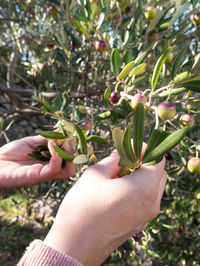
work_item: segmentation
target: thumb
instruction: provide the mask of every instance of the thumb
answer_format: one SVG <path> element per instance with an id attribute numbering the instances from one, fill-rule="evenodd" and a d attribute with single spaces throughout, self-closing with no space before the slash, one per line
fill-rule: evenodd
<path id="1" fill-rule="evenodd" d="M 115 149 L 111 154 L 111 155 L 98 162 L 96 165 L 92 166 L 93 169 L 99 172 L 106 178 L 111 179 L 109 178 L 114 178 L 118 173 L 120 171 L 121 167 L 118 166 L 118 164 L 120 157 L 117 151 Z"/>

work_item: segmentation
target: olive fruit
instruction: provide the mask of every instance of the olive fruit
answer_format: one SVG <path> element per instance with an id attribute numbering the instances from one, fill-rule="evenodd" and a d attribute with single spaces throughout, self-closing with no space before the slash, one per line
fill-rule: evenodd
<path id="1" fill-rule="evenodd" d="M 86 119 L 82 121 L 80 125 L 81 128 L 86 131 L 90 130 L 92 127 L 92 122 L 88 119 Z"/>
<path id="2" fill-rule="evenodd" d="M 133 109 L 135 109 L 139 103 L 141 103 L 145 105 L 147 100 L 146 96 L 145 96 L 140 93 L 136 94 L 135 94 L 131 100 L 131 103 L 130 104 Z"/>
<path id="3" fill-rule="evenodd" d="M 119 101 L 121 97 L 119 92 L 114 91 L 110 94 L 110 98 L 109 98 L 111 103 L 113 104 L 117 104 Z"/>
<path id="4" fill-rule="evenodd" d="M 107 43 L 103 40 L 96 40 L 95 43 L 95 49 L 98 51 L 103 51 L 107 50 Z"/>
<path id="5" fill-rule="evenodd" d="M 132 236 L 133 238 L 136 242 L 140 242 L 142 237 L 141 233 L 136 233 L 138 234 L 135 234 Z"/>
<path id="6" fill-rule="evenodd" d="M 144 14 L 145 14 L 146 19 L 153 19 L 156 15 L 157 13 L 155 8 L 151 6 L 147 7 L 147 8 Z"/>
<path id="7" fill-rule="evenodd" d="M 173 118 L 175 116 L 176 112 L 176 108 L 174 104 L 170 101 L 166 102 L 163 102 L 158 105 L 158 114 L 161 119 L 165 120 L 169 120 Z"/>
<path id="8" fill-rule="evenodd" d="M 194 157 L 192 157 L 188 162 L 187 166 L 189 171 L 192 173 L 196 174 L 200 173 L 200 158 Z"/>
<path id="9" fill-rule="evenodd" d="M 187 114 L 182 114 L 179 121 L 181 127 L 187 127 L 192 128 L 195 122 L 194 116 Z"/>

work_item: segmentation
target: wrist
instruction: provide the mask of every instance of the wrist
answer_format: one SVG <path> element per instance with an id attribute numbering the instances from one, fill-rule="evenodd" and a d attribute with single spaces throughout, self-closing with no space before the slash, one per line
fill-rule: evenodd
<path id="1" fill-rule="evenodd" d="M 77 212 L 76 204 L 72 206 L 70 204 L 69 208 L 66 208 L 66 201 L 65 206 L 63 210 L 60 208 L 56 218 L 52 227 L 44 241 L 45 244 L 57 250 L 70 256 L 78 261 L 84 265 L 90 266 L 100 265 L 112 251 L 107 243 L 110 240 L 106 239 L 105 241 L 103 232 L 99 229 L 98 222 L 94 222 L 94 218 L 92 218 L 90 213 L 85 209 L 85 211 L 82 210 L 81 213 Z M 95 220 L 98 220 L 95 216 Z"/>

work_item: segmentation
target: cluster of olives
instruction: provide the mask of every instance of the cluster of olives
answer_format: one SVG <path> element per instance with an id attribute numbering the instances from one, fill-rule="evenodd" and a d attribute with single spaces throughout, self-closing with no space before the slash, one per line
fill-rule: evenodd
<path id="1" fill-rule="evenodd" d="M 164 101 L 159 104 L 157 108 L 158 115 L 161 119 L 165 121 L 170 120 L 175 117 L 176 111 L 176 107 L 174 103 L 170 101 Z M 194 126 L 195 122 L 194 116 L 190 114 L 185 113 L 180 116 L 179 123 L 181 127 L 186 127 L 191 128 Z M 190 172 L 195 174 L 200 173 L 200 158 L 196 157 L 192 157 L 188 162 L 188 169 Z M 130 104 L 133 109 L 135 109 L 140 102 L 141 104 L 146 105 L 147 100 L 146 96 L 140 93 L 138 93 L 131 97 L 131 101 Z M 119 102 L 121 98 L 121 94 L 117 91 L 113 91 L 110 95 L 110 102 L 115 105 Z M 150 107 L 146 106 L 144 106 L 148 108 Z"/>

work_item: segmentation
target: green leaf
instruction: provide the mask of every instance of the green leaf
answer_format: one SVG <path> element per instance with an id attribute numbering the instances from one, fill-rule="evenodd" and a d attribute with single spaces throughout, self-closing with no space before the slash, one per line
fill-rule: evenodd
<path id="1" fill-rule="evenodd" d="M 35 147 L 37 148 L 41 148 L 39 149 L 47 151 L 48 149 L 48 145 L 44 144 L 36 144 Z"/>
<path id="2" fill-rule="evenodd" d="M 147 56 L 151 49 L 152 49 L 153 45 L 152 43 L 144 52 L 140 53 L 139 54 L 136 58 L 135 60 L 135 64 L 136 66 L 142 63 Z"/>
<path id="3" fill-rule="evenodd" d="M 188 129 L 189 128 L 185 127 L 183 128 L 178 130 L 174 132 L 166 138 L 157 146 L 143 159 L 143 162 L 144 164 L 152 161 L 157 159 L 158 157 L 162 156 L 170 150 L 175 146 L 182 140 L 186 133 Z"/>
<path id="4" fill-rule="evenodd" d="M 45 131 L 40 131 L 36 134 L 38 134 L 46 138 L 55 139 L 64 139 L 65 137 L 61 132 L 57 132 Z"/>
<path id="5" fill-rule="evenodd" d="M 53 104 L 56 111 L 60 110 L 60 109 L 62 105 L 62 98 L 60 94 L 54 99 Z"/>
<path id="6" fill-rule="evenodd" d="M 147 64 L 146 63 L 142 63 L 140 64 L 133 68 L 133 69 L 130 73 L 131 77 L 133 75 L 141 75 L 145 73 Z"/>
<path id="7" fill-rule="evenodd" d="M 181 82 L 181 81 L 186 79 L 188 76 L 188 72 L 186 71 L 184 72 L 183 72 L 179 74 L 174 77 L 174 78 L 175 79 L 169 83 L 173 83 L 174 80 L 175 83 L 177 83 Z"/>
<path id="8" fill-rule="evenodd" d="M 73 159 L 73 163 L 76 164 L 83 164 L 88 162 L 88 159 L 86 155 L 84 154 L 79 154 L 81 155 L 78 155 Z"/>
<path id="9" fill-rule="evenodd" d="M 111 116 L 111 112 L 109 111 L 105 111 L 107 112 L 104 112 L 98 115 L 96 118 L 101 120 L 109 118 Z"/>
<path id="10" fill-rule="evenodd" d="M 169 134 L 165 131 L 161 131 L 157 129 L 156 129 L 152 130 L 152 131 L 148 141 L 147 146 L 143 159 L 145 159 L 149 153 L 165 139 Z"/>
<path id="11" fill-rule="evenodd" d="M 83 153 L 87 155 L 88 151 L 87 140 L 85 131 L 77 124 L 76 123 L 75 128 L 79 137 L 81 149 Z"/>
<path id="12" fill-rule="evenodd" d="M 62 96 L 62 101 L 63 99 L 62 105 L 60 110 L 63 111 L 64 111 L 67 106 L 69 105 L 70 101 L 70 99 L 67 93 L 65 91 Z"/>
<path id="13" fill-rule="evenodd" d="M 115 48 L 112 52 L 110 59 L 111 69 L 115 76 L 118 76 L 120 72 L 120 58 L 119 53 L 117 48 Z"/>
<path id="14" fill-rule="evenodd" d="M 112 132 L 112 136 L 114 143 L 115 147 L 117 150 L 120 157 L 120 159 L 118 165 L 124 167 L 128 166 L 132 166 L 134 165 L 127 157 L 123 148 L 123 141 L 124 135 L 121 129 L 117 128 L 115 128 Z"/>
<path id="15" fill-rule="evenodd" d="M 43 99 L 43 103 L 46 108 L 52 113 L 54 113 L 56 111 L 54 107 L 45 99 Z"/>
<path id="16" fill-rule="evenodd" d="M 60 157 L 70 162 L 72 162 L 74 159 L 74 155 L 71 154 L 63 150 L 57 146 L 53 146 L 54 150 L 57 152 Z"/>
<path id="17" fill-rule="evenodd" d="M 92 10 L 90 1 L 86 1 L 86 6 L 85 7 L 87 11 L 88 15 L 88 18 L 91 19 L 92 14 Z"/>
<path id="18" fill-rule="evenodd" d="M 110 100 L 109 99 L 111 92 L 112 87 L 110 84 L 106 89 L 104 93 L 104 99 L 109 106 L 110 104 Z"/>
<path id="19" fill-rule="evenodd" d="M 143 143 L 144 135 L 144 128 L 145 114 L 144 105 L 141 103 L 140 102 L 136 108 L 134 115 L 133 122 L 133 141 L 135 154 L 138 160 L 140 160 Z"/>
<path id="20" fill-rule="evenodd" d="M 87 138 L 87 142 L 96 142 L 102 144 L 108 144 L 108 141 L 98 136 L 94 135 L 90 136 Z"/>
<path id="21" fill-rule="evenodd" d="M 159 76 L 163 66 L 167 58 L 168 53 L 171 51 L 172 47 L 169 47 L 160 57 L 157 62 L 155 66 L 151 80 L 151 86 L 153 90 L 154 90 L 158 81 Z"/>
<path id="22" fill-rule="evenodd" d="M 176 95 L 181 93 L 185 91 L 187 89 L 185 87 L 181 87 L 179 88 L 175 88 L 170 90 L 170 89 L 164 91 L 157 95 L 159 95 L 159 97 L 164 97 L 170 95 Z"/>
<path id="23" fill-rule="evenodd" d="M 154 165 L 158 163 L 162 160 L 163 156 L 162 156 L 158 157 L 158 158 L 147 163 L 145 163 L 145 166 L 150 166 Z"/>
<path id="24" fill-rule="evenodd" d="M 173 64 L 171 74 L 172 79 L 174 79 L 175 76 L 181 65 L 181 64 L 185 58 L 185 53 L 187 49 L 189 44 L 186 44 L 180 51 L 177 56 Z"/>
<path id="25" fill-rule="evenodd" d="M 129 50 L 127 50 L 125 54 L 124 59 L 125 64 L 128 64 L 133 58 L 133 52 L 130 48 Z"/>
<path id="26" fill-rule="evenodd" d="M 81 33 L 86 34 L 87 32 L 83 26 L 81 24 L 76 18 L 73 18 L 73 21 L 75 25 Z"/>
<path id="27" fill-rule="evenodd" d="M 133 68 L 135 64 L 135 63 L 136 62 L 132 61 L 130 62 L 125 66 L 117 77 L 117 79 L 118 81 L 123 78 L 127 76 Z"/>
<path id="28" fill-rule="evenodd" d="M 50 160 L 50 158 L 43 156 L 39 154 L 31 153 L 27 153 L 28 156 L 35 160 L 42 161 L 44 161 L 45 162 Z"/>
<path id="29" fill-rule="evenodd" d="M 134 153 L 133 152 L 131 140 L 131 129 L 129 124 L 125 132 L 123 140 L 123 148 L 125 152 L 125 153 L 129 160 L 133 162 L 133 163 L 136 162 Z"/>
<path id="30" fill-rule="evenodd" d="M 195 81 L 185 82 L 183 84 L 186 89 L 189 90 L 196 92 L 199 92 L 200 94 L 200 81 L 198 80 Z"/>

